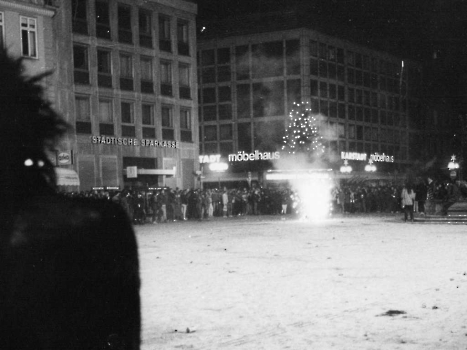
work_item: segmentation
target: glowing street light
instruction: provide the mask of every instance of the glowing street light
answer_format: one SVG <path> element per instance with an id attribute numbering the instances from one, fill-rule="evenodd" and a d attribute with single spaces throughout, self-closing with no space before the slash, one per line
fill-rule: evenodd
<path id="1" fill-rule="evenodd" d="M 348 163 L 347 159 L 344 160 L 344 165 L 340 167 L 340 171 L 343 173 L 350 173 L 352 170 L 352 168 Z"/>
<path id="2" fill-rule="evenodd" d="M 376 171 L 376 167 L 373 163 L 373 161 L 370 157 L 369 163 L 365 166 L 365 171 L 370 172 L 374 172 Z"/>

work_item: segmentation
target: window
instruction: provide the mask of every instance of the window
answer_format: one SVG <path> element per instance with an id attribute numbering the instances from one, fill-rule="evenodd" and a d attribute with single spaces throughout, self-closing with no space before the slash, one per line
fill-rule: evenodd
<path id="1" fill-rule="evenodd" d="M 231 72 L 230 65 L 225 65 L 227 66 L 218 66 L 217 69 L 217 81 L 219 82 L 223 82 L 230 81 L 231 79 Z"/>
<path id="2" fill-rule="evenodd" d="M 134 122 L 134 117 L 133 104 L 129 102 L 121 102 L 121 122 L 127 124 L 133 124 Z"/>
<path id="3" fill-rule="evenodd" d="M 201 75 L 203 84 L 212 83 L 214 83 L 216 78 L 215 72 L 215 68 L 213 67 L 206 67 L 201 69 Z"/>
<path id="4" fill-rule="evenodd" d="M 221 102 L 226 102 L 231 101 L 231 90 L 230 86 L 222 86 L 218 88 L 218 101 Z"/>
<path id="5" fill-rule="evenodd" d="M 172 88 L 172 64 L 169 62 L 163 61 L 160 63 L 161 79 L 161 94 L 167 96 L 171 96 L 173 95 Z"/>
<path id="6" fill-rule="evenodd" d="M 159 46 L 160 50 L 168 52 L 172 52 L 171 43 L 170 19 L 170 18 L 166 16 L 160 14 L 159 19 Z"/>
<path id="7" fill-rule="evenodd" d="M 162 106 L 162 127 L 168 128 L 172 128 L 173 127 L 172 112 L 172 108 L 167 106 Z"/>
<path id="8" fill-rule="evenodd" d="M 103 123 L 113 123 L 112 100 L 99 99 L 99 121 Z"/>
<path id="9" fill-rule="evenodd" d="M 231 120 L 232 118 L 232 105 L 230 104 L 222 104 L 218 105 L 218 112 L 219 120 Z"/>
<path id="10" fill-rule="evenodd" d="M 86 7 L 87 0 L 72 0 L 71 6 L 72 8 L 72 31 L 75 33 L 87 35 L 88 34 L 87 17 L 87 5 Z"/>
<path id="11" fill-rule="evenodd" d="M 146 93 L 152 93 L 154 92 L 153 75 L 153 70 L 152 59 L 149 57 L 141 57 L 140 62 L 141 85 L 141 92 Z"/>
<path id="12" fill-rule="evenodd" d="M 89 97 L 85 97 L 77 96 L 75 99 L 76 120 L 85 121 L 89 121 L 91 120 L 90 113 L 90 102 Z"/>
<path id="13" fill-rule="evenodd" d="M 230 48 L 226 47 L 228 48 L 221 48 L 217 49 L 217 64 L 220 65 L 230 64 Z"/>
<path id="14" fill-rule="evenodd" d="M 133 103 L 129 102 L 121 102 L 121 120 L 122 124 L 121 126 L 122 136 L 134 137 L 135 135 L 135 126 L 133 125 L 123 125 L 126 124 L 134 124 L 134 107 Z"/>
<path id="15" fill-rule="evenodd" d="M 250 68 L 249 62 L 248 45 L 244 45 L 240 46 L 236 46 L 235 51 L 235 56 L 236 70 L 237 80 L 242 80 L 249 79 L 250 74 L 249 73 L 249 66 Z"/>
<path id="16" fill-rule="evenodd" d="M 182 20 L 178 20 L 177 23 L 177 38 L 178 50 L 178 54 L 181 55 L 189 56 L 189 35 L 188 37 L 189 30 L 189 26 L 187 21 Z"/>
<path id="17" fill-rule="evenodd" d="M 98 87 L 105 87 L 112 88 L 111 62 L 111 55 L 110 51 L 105 50 L 97 49 L 97 59 L 98 81 Z"/>
<path id="18" fill-rule="evenodd" d="M 190 110 L 188 109 L 181 108 L 180 111 L 180 121 L 181 137 L 181 141 L 186 142 L 192 142 L 191 121 Z"/>
<path id="19" fill-rule="evenodd" d="M 251 100 L 250 85 L 248 84 L 240 84 L 242 85 L 237 85 L 237 118 L 249 118 L 251 115 Z"/>
<path id="20" fill-rule="evenodd" d="M 120 89 L 122 90 L 133 91 L 133 63 L 132 56 L 127 54 L 120 54 Z"/>
<path id="21" fill-rule="evenodd" d="M 36 19 L 27 17 L 20 16 L 21 33 L 22 57 L 38 58 L 37 47 L 37 23 Z"/>
<path id="22" fill-rule="evenodd" d="M 112 113 L 112 102 L 113 101 L 109 100 L 100 99 L 99 102 L 99 133 L 102 135 L 114 135 L 114 127 Z"/>
<path id="23" fill-rule="evenodd" d="M 190 111 L 187 109 L 181 109 L 180 112 L 180 128 L 183 129 L 191 130 L 191 122 Z"/>
<path id="24" fill-rule="evenodd" d="M 233 136 L 232 129 L 232 124 L 221 124 L 219 128 L 220 140 L 232 140 Z"/>
<path id="25" fill-rule="evenodd" d="M 154 109 L 153 105 L 149 104 L 142 104 L 142 124 L 145 125 L 154 125 L 154 121 L 153 114 Z"/>
<path id="26" fill-rule="evenodd" d="M 312 40 L 310 40 L 310 55 L 314 57 L 317 57 L 318 55 L 318 43 L 316 41 Z"/>
<path id="27" fill-rule="evenodd" d="M 96 1 L 95 5 L 96 25 L 96 37 L 106 39 L 111 39 L 110 17 L 109 14 L 109 6 L 107 2 L 101 1 Z"/>
<path id="28" fill-rule="evenodd" d="M 162 118 L 162 138 L 165 140 L 173 140 L 174 138 L 173 122 L 172 113 L 172 108 L 168 106 L 162 106 L 161 112 Z"/>
<path id="29" fill-rule="evenodd" d="M 201 54 L 201 61 L 203 66 L 212 65 L 216 64 L 215 63 L 215 51 L 213 50 L 203 50 Z"/>
<path id="30" fill-rule="evenodd" d="M 88 47 L 81 45 L 74 44 L 73 47 L 73 54 L 74 76 L 74 80 L 75 84 L 89 84 L 89 68 L 88 51 Z"/>
<path id="31" fill-rule="evenodd" d="M 217 141 L 217 126 L 215 125 L 204 126 L 204 140 L 207 141 Z"/>
<path id="32" fill-rule="evenodd" d="M 124 5 L 118 4 L 118 38 L 119 42 L 124 43 L 130 44 L 133 42 L 132 38 L 132 34 L 131 11 L 131 7 Z"/>
<path id="33" fill-rule="evenodd" d="M 190 69 L 189 65 L 183 64 L 179 64 L 179 92 L 180 98 L 189 99 L 191 98 L 190 77 Z"/>
<path id="34" fill-rule="evenodd" d="M 203 104 L 211 103 L 215 103 L 216 101 L 216 92 L 215 88 L 206 88 L 202 90 L 203 98 L 202 100 Z"/>
<path id="35" fill-rule="evenodd" d="M 286 75 L 296 75 L 300 74 L 300 42 L 297 38 L 296 40 L 286 40 Z"/>
<path id="36" fill-rule="evenodd" d="M 141 9 L 139 11 L 139 42 L 140 46 L 144 47 L 151 48 L 153 47 L 152 38 L 152 19 L 151 12 Z"/>
<path id="37" fill-rule="evenodd" d="M 4 48 L 5 46 L 5 38 L 4 21 L 4 13 L 2 12 L 0 12 L 0 48 Z"/>
<path id="38" fill-rule="evenodd" d="M 91 134 L 92 132 L 91 122 L 90 109 L 90 102 L 89 97 L 85 96 L 75 96 L 75 116 L 76 120 L 75 129 L 78 134 Z"/>

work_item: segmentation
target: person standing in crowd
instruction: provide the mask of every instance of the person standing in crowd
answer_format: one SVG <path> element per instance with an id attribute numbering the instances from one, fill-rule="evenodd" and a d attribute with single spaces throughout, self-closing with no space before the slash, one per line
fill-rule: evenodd
<path id="1" fill-rule="evenodd" d="M 180 197 L 181 205 L 182 216 L 182 220 L 185 221 L 187 220 L 187 215 L 188 197 L 188 189 L 184 189 L 186 190 L 183 190 Z"/>
<path id="2" fill-rule="evenodd" d="M 226 218 L 228 213 L 228 211 L 229 197 L 227 193 L 227 190 L 224 186 L 224 190 L 222 194 L 222 199 L 223 213 L 223 217 Z"/>
<path id="3" fill-rule="evenodd" d="M 138 193 L 136 198 L 135 201 L 135 211 L 134 215 L 135 221 L 138 224 L 144 224 L 145 220 L 145 210 L 144 199 L 142 195 L 142 193 Z"/>
<path id="4" fill-rule="evenodd" d="M 418 211 L 423 217 L 425 214 L 425 204 L 427 197 L 427 187 L 425 183 L 423 181 L 419 181 L 416 187 L 416 199 L 418 202 Z"/>
<path id="5" fill-rule="evenodd" d="M 428 177 L 427 180 L 427 195 L 425 205 L 425 212 L 427 215 L 431 215 L 435 213 L 435 201 L 434 203 L 435 197 L 434 198 L 435 192 L 435 182 L 434 182 L 432 177 Z"/>
<path id="6" fill-rule="evenodd" d="M 411 185 L 404 185 L 401 194 L 401 205 L 404 210 L 404 220 L 406 223 L 409 215 L 410 215 L 410 219 L 413 223 L 414 219 L 413 205 L 415 198 L 415 193 Z"/>

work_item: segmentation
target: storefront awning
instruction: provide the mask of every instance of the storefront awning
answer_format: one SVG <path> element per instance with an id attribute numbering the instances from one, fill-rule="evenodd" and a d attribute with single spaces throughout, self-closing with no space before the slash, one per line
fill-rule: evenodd
<path id="1" fill-rule="evenodd" d="M 57 185 L 60 186 L 79 186 L 80 184 L 79 177 L 77 173 L 74 170 L 63 168 L 56 167 L 55 169 L 57 181 Z"/>

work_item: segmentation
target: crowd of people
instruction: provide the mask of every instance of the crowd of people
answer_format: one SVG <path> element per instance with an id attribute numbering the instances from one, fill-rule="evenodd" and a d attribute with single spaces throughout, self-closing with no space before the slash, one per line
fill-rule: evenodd
<path id="1" fill-rule="evenodd" d="M 299 194 L 292 189 L 287 187 L 269 188 L 260 187 L 233 189 L 184 189 L 164 187 L 153 190 L 133 191 L 129 190 L 117 191 L 92 191 L 67 194 L 71 196 L 103 198 L 120 204 L 135 224 L 156 223 L 191 220 L 208 220 L 214 217 L 227 217 L 251 215 L 297 215 L 300 210 L 301 196 L 313 196 L 313 193 Z M 429 178 L 427 182 L 419 179 L 415 184 L 402 185 L 386 184 L 382 185 L 370 184 L 343 184 L 333 187 L 330 194 L 331 211 L 335 213 L 349 214 L 358 213 L 391 213 L 404 212 L 413 219 L 413 212 L 417 212 L 424 216 L 426 212 L 426 203 L 450 203 L 459 196 L 458 186 L 451 182 L 436 182 Z M 413 197 L 411 204 L 404 200 L 404 189 L 408 188 L 409 194 Z M 431 214 L 436 212 L 436 208 L 429 208 Z M 452 192 L 457 189 L 456 193 L 453 198 Z"/>
<path id="2" fill-rule="evenodd" d="M 294 214 L 293 205 L 298 202 L 298 197 L 292 190 L 285 188 L 276 189 L 256 188 L 249 190 L 245 188 L 239 189 L 184 189 L 164 187 L 155 190 L 143 191 L 92 191 L 76 193 L 68 193 L 67 195 L 77 197 L 88 197 L 103 198 L 118 203 L 124 208 L 131 219 L 136 224 L 153 223 L 153 224 L 194 219 L 199 220 L 208 220 L 214 217 L 228 217 L 250 215 L 261 215 Z"/>
<path id="3" fill-rule="evenodd" d="M 413 212 L 418 213 L 422 216 L 428 214 L 438 214 L 445 215 L 449 207 L 463 196 L 463 190 L 465 187 L 458 181 L 436 181 L 429 176 L 426 180 L 419 178 L 412 182 L 400 185 L 389 184 L 385 185 L 343 185 L 333 189 L 333 199 L 335 210 L 345 213 L 359 213 L 386 212 L 391 213 L 404 212 L 404 217 L 406 221 L 409 215 L 413 222 Z"/>

